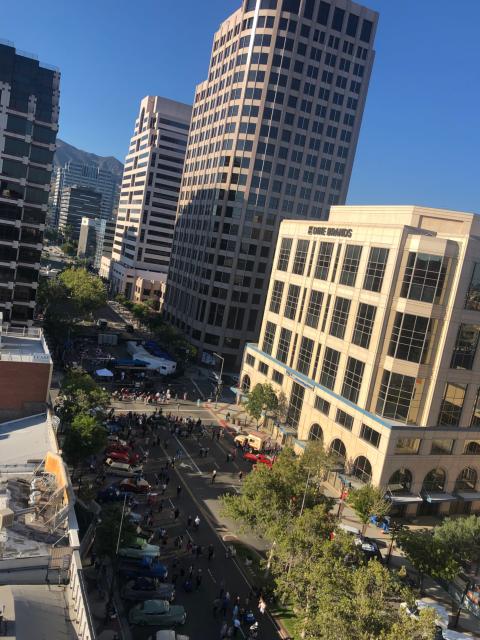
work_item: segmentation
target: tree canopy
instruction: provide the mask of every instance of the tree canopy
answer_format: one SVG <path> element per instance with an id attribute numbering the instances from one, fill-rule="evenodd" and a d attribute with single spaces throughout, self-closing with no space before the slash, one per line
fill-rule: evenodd
<path id="1" fill-rule="evenodd" d="M 105 304 L 107 299 L 105 286 L 100 278 L 90 273 L 85 268 L 69 268 L 62 272 L 59 277 L 60 282 L 64 285 L 68 296 L 73 303 L 80 318 L 88 317 L 91 313 Z"/>
<path id="2" fill-rule="evenodd" d="M 70 426 L 66 432 L 63 447 L 63 451 L 68 462 L 74 465 L 78 464 L 90 456 L 99 452 L 105 447 L 107 436 L 106 429 L 96 417 L 84 414 L 78 414 L 73 419 Z"/>
<path id="3" fill-rule="evenodd" d="M 278 399 L 271 385 L 267 383 L 263 384 L 258 383 L 248 395 L 247 400 L 244 407 L 248 414 L 256 420 L 257 424 L 264 413 L 273 412 L 278 408 Z"/>
<path id="4" fill-rule="evenodd" d="M 123 504 L 112 504 L 107 505 L 102 508 L 100 523 L 96 526 L 95 541 L 95 546 L 97 553 L 101 556 L 105 556 L 113 560 L 116 558 L 116 552 L 118 539 L 120 534 L 120 547 L 130 544 L 136 536 L 135 525 L 125 516 L 122 523 L 122 514 Z"/>
<path id="5" fill-rule="evenodd" d="M 83 414 L 94 415 L 99 418 L 103 417 L 105 411 L 109 404 L 110 399 L 108 393 L 101 388 L 93 379 L 90 375 L 80 369 L 71 369 L 65 376 L 62 383 L 60 394 L 60 402 L 58 412 L 64 426 L 71 424 L 75 416 L 79 414 Z"/>
<path id="6" fill-rule="evenodd" d="M 347 499 L 347 504 L 352 507 L 356 514 L 359 518 L 363 525 L 363 529 L 362 533 L 364 533 L 369 522 L 370 516 L 374 515 L 380 517 L 387 515 L 390 509 L 390 503 L 383 498 L 384 492 L 370 484 L 368 484 L 356 489 L 351 489 Z"/>

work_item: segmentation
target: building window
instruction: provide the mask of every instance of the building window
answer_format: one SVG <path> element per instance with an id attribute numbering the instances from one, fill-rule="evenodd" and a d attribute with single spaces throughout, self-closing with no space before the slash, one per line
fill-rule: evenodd
<path id="1" fill-rule="evenodd" d="M 250 377 L 248 375 L 244 375 L 242 380 L 241 387 L 241 388 L 244 393 L 248 393 L 250 389 L 251 383 Z"/>
<path id="2" fill-rule="evenodd" d="M 399 494 L 406 493 L 410 493 L 412 484 L 413 477 L 411 471 L 407 469 L 402 468 L 393 473 L 390 478 L 388 482 L 387 487 L 388 492 L 394 495 Z"/>
<path id="3" fill-rule="evenodd" d="M 413 377 L 402 375 L 384 370 L 381 382 L 376 408 L 377 413 L 386 418 L 410 423 L 415 421 L 418 411 L 423 388 L 423 381 L 418 381 Z"/>
<path id="4" fill-rule="evenodd" d="M 305 324 L 313 328 L 317 328 L 318 326 L 323 299 L 323 293 L 312 289 L 310 293 L 310 296 L 306 315 Z"/>
<path id="5" fill-rule="evenodd" d="M 297 309 L 298 302 L 300 291 L 300 286 L 290 284 L 287 295 L 284 313 L 285 317 L 290 319 L 295 320 Z"/>
<path id="6" fill-rule="evenodd" d="M 265 328 L 262 349 L 267 354 L 271 355 L 276 331 L 276 325 L 271 322 L 267 322 Z"/>
<path id="7" fill-rule="evenodd" d="M 308 375 L 314 347 L 314 341 L 306 337 L 302 337 L 299 350 L 297 362 L 297 371 L 306 375 Z"/>
<path id="8" fill-rule="evenodd" d="M 277 359 L 285 364 L 287 362 L 292 332 L 287 329 L 282 328 L 280 334 L 277 351 Z"/>
<path id="9" fill-rule="evenodd" d="M 341 297 L 337 297 L 335 301 L 334 308 L 332 314 L 329 333 L 333 336 L 343 339 L 345 334 L 346 324 L 347 324 L 351 301 Z"/>
<path id="10" fill-rule="evenodd" d="M 467 293 L 465 305 L 465 309 L 476 310 L 476 311 L 480 310 L 480 263 L 475 263 L 473 271 L 472 276 Z"/>
<path id="11" fill-rule="evenodd" d="M 430 453 L 440 455 L 450 455 L 453 450 L 454 441 L 451 439 L 433 439 L 432 442 L 431 449 Z"/>
<path id="12" fill-rule="evenodd" d="M 379 447 L 380 442 L 381 438 L 381 434 L 377 431 L 367 425 L 362 424 L 360 432 L 360 437 L 364 440 L 368 442 L 377 448 Z"/>
<path id="13" fill-rule="evenodd" d="M 347 365 L 345 373 L 341 395 L 347 399 L 355 403 L 357 402 L 363 378 L 365 364 L 362 362 L 350 356 L 347 361 Z"/>
<path id="14" fill-rule="evenodd" d="M 282 271 L 288 271 L 289 260 L 292 246 L 292 242 L 293 242 L 291 238 L 282 238 L 279 254 L 277 266 L 277 270 Z"/>
<path id="15" fill-rule="evenodd" d="M 298 426 L 302 410 L 305 390 L 302 386 L 295 382 L 294 382 L 292 386 L 292 390 L 290 398 L 289 406 L 287 414 L 287 423 L 292 427 L 297 428 Z"/>
<path id="16" fill-rule="evenodd" d="M 454 490 L 455 492 L 462 491 L 466 492 L 471 491 L 475 491 L 477 486 L 478 476 L 476 470 L 470 467 L 465 467 L 462 471 L 458 476 L 456 480 Z"/>
<path id="17" fill-rule="evenodd" d="M 268 375 L 269 367 L 263 362 L 259 361 L 258 366 L 258 371 L 263 374 L 266 375 Z"/>
<path id="18" fill-rule="evenodd" d="M 247 353 L 246 356 L 245 360 L 246 364 L 253 367 L 255 364 L 255 359 L 251 354 Z"/>
<path id="19" fill-rule="evenodd" d="M 361 302 L 359 305 L 352 338 L 352 342 L 358 346 L 368 349 L 370 343 L 376 312 L 376 307 Z"/>
<path id="20" fill-rule="evenodd" d="M 369 258 L 363 285 L 364 289 L 376 292 L 380 292 L 381 291 L 387 260 L 388 260 L 389 250 L 385 248 L 373 247 L 370 250 Z"/>
<path id="21" fill-rule="evenodd" d="M 336 457 L 340 461 L 344 461 L 347 459 L 347 455 L 346 448 L 344 444 L 340 439 L 336 438 L 333 441 L 330 447 L 330 453 Z"/>
<path id="22" fill-rule="evenodd" d="M 314 401 L 314 405 L 315 409 L 316 409 L 325 415 L 329 415 L 331 405 L 328 401 L 319 396 L 316 396 Z"/>
<path id="23" fill-rule="evenodd" d="M 283 374 L 278 371 L 274 369 L 272 371 L 272 381 L 280 385 L 284 384 L 283 383 L 284 378 Z"/>
<path id="24" fill-rule="evenodd" d="M 472 427 L 480 427 L 480 386 L 477 392 L 477 393 L 477 394 L 475 403 L 471 420 L 470 425 Z"/>
<path id="25" fill-rule="evenodd" d="M 441 406 L 438 422 L 440 426 L 450 426 L 455 427 L 459 426 L 461 416 L 466 392 L 467 385 L 463 384 L 455 384 L 447 382 L 445 386 L 444 395 Z"/>
<path id="26" fill-rule="evenodd" d="M 340 409 L 337 409 L 336 414 L 335 421 L 343 427 L 350 431 L 352 430 L 354 421 L 353 416 Z"/>
<path id="27" fill-rule="evenodd" d="M 357 245 L 347 245 L 345 252 L 342 269 L 338 283 L 349 286 L 355 286 L 356 279 L 360 260 L 361 259 L 362 247 Z"/>
<path id="28" fill-rule="evenodd" d="M 453 354 L 451 364 L 451 368 L 456 369 L 472 370 L 479 339 L 480 325 L 474 324 L 461 324 L 459 328 L 456 343 Z"/>
<path id="29" fill-rule="evenodd" d="M 480 442 L 478 441 L 471 441 L 465 444 L 464 455 L 480 455 Z"/>
<path id="30" fill-rule="evenodd" d="M 275 280 L 272 290 L 270 301 L 270 311 L 274 313 L 278 314 L 280 310 L 282 301 L 284 286 L 284 282 Z"/>
<path id="31" fill-rule="evenodd" d="M 418 363 L 425 364 L 431 335 L 431 320 L 428 318 L 397 312 L 395 318 L 388 353 L 391 357 Z"/>
<path id="32" fill-rule="evenodd" d="M 398 440 L 396 441 L 394 453 L 397 455 L 417 455 L 420 449 L 421 439 L 417 438 L 398 438 Z"/>
<path id="33" fill-rule="evenodd" d="M 447 259 L 441 256 L 420 253 L 410 252 L 407 261 L 400 295 L 404 298 L 430 303 L 439 303 L 442 297 L 443 287 L 445 280 Z"/>
<path id="34" fill-rule="evenodd" d="M 446 479 L 446 473 L 442 469 L 436 468 L 438 469 L 433 469 L 426 475 L 422 484 L 422 491 L 429 492 L 443 492 L 444 490 Z"/>
<path id="35" fill-rule="evenodd" d="M 340 352 L 328 347 L 325 350 L 325 353 L 320 378 L 320 383 L 324 386 L 330 389 L 334 389 L 340 356 Z"/>
<path id="36" fill-rule="evenodd" d="M 320 242 L 315 272 L 315 278 L 323 280 L 327 280 L 332 257 L 334 244 L 329 242 Z"/>
<path id="37" fill-rule="evenodd" d="M 322 429 L 319 424 L 315 423 L 310 428 L 308 436 L 308 440 L 311 441 L 323 441 L 323 433 Z"/>
<path id="38" fill-rule="evenodd" d="M 370 463 L 367 458 L 363 456 L 360 456 L 355 459 L 353 466 L 352 475 L 368 485 L 371 481 L 372 477 L 372 468 Z"/>
<path id="39" fill-rule="evenodd" d="M 305 268 L 309 246 L 309 240 L 298 240 L 294 260 L 292 271 L 295 274 L 299 275 L 303 275 Z"/>

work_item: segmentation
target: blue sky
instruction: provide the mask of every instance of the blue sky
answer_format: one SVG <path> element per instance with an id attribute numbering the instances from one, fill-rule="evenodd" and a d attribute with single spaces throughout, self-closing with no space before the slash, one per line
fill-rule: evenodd
<path id="1" fill-rule="evenodd" d="M 350 204 L 417 204 L 480 212 L 480 128 L 479 124 L 480 84 L 480 0 L 370 0 L 365 3 L 381 13 L 376 42 L 377 54 L 348 199 Z M 137 113 L 139 100 L 146 94 L 156 94 L 187 102 L 192 101 L 194 86 L 206 76 L 213 33 L 223 19 L 240 5 L 240 0 L 76 0 L 18 0 L 3 3 L 0 37 L 14 42 L 17 48 L 35 53 L 43 61 L 59 66 L 62 72 L 60 137 L 76 146 L 101 155 L 114 155 L 123 160 Z"/>

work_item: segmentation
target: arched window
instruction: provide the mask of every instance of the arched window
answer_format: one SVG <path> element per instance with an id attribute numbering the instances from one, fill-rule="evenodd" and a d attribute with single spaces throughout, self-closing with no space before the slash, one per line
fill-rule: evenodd
<path id="1" fill-rule="evenodd" d="M 477 441 L 471 441 L 466 443 L 465 447 L 464 454 L 469 455 L 476 455 L 480 454 L 480 443 Z"/>
<path id="2" fill-rule="evenodd" d="M 342 441 L 341 440 L 337 438 L 332 441 L 330 448 L 330 452 L 335 455 L 340 459 L 344 461 L 347 457 L 346 452 L 346 448 Z"/>
<path id="3" fill-rule="evenodd" d="M 387 488 L 392 494 L 399 493 L 410 492 L 412 483 L 412 473 L 407 469 L 400 469 L 392 474 L 388 482 Z"/>
<path id="4" fill-rule="evenodd" d="M 250 389 L 251 383 L 250 378 L 247 374 L 243 377 L 242 381 L 241 388 L 245 393 L 248 393 Z"/>
<path id="5" fill-rule="evenodd" d="M 372 468 L 370 463 L 367 458 L 363 456 L 360 456 L 355 459 L 352 471 L 352 475 L 367 484 L 371 482 L 372 474 Z"/>
<path id="6" fill-rule="evenodd" d="M 462 471 L 458 476 L 455 483 L 455 491 L 475 491 L 477 483 L 478 477 L 476 470 L 470 467 L 465 467 Z"/>
<path id="7" fill-rule="evenodd" d="M 323 433 L 322 429 L 319 424 L 316 423 L 311 426 L 308 437 L 308 440 L 313 441 L 323 441 Z"/>
<path id="8" fill-rule="evenodd" d="M 446 475 L 445 471 L 439 468 L 431 470 L 425 477 L 423 483 L 422 490 L 429 492 L 443 492 L 444 490 L 446 479 Z"/>

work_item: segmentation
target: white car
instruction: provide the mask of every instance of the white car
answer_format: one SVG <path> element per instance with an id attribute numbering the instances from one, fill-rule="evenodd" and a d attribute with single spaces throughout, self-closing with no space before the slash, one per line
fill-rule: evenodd
<path id="1" fill-rule="evenodd" d="M 420 610 L 427 608 L 431 608 L 435 609 L 436 614 L 435 621 L 436 625 L 444 630 L 448 629 L 449 619 L 449 614 L 446 608 L 442 605 L 438 603 L 434 602 L 427 602 L 423 600 L 416 600 L 416 610 L 414 611 L 410 610 L 406 602 L 402 603 L 400 608 L 404 608 L 407 614 L 412 617 L 417 618 Z"/>
<path id="2" fill-rule="evenodd" d="M 135 538 L 129 546 L 119 548 L 118 553 L 119 556 L 129 558 L 140 559 L 148 557 L 153 558 L 160 556 L 160 548 L 159 546 L 146 543 L 144 539 L 140 538 Z"/>

